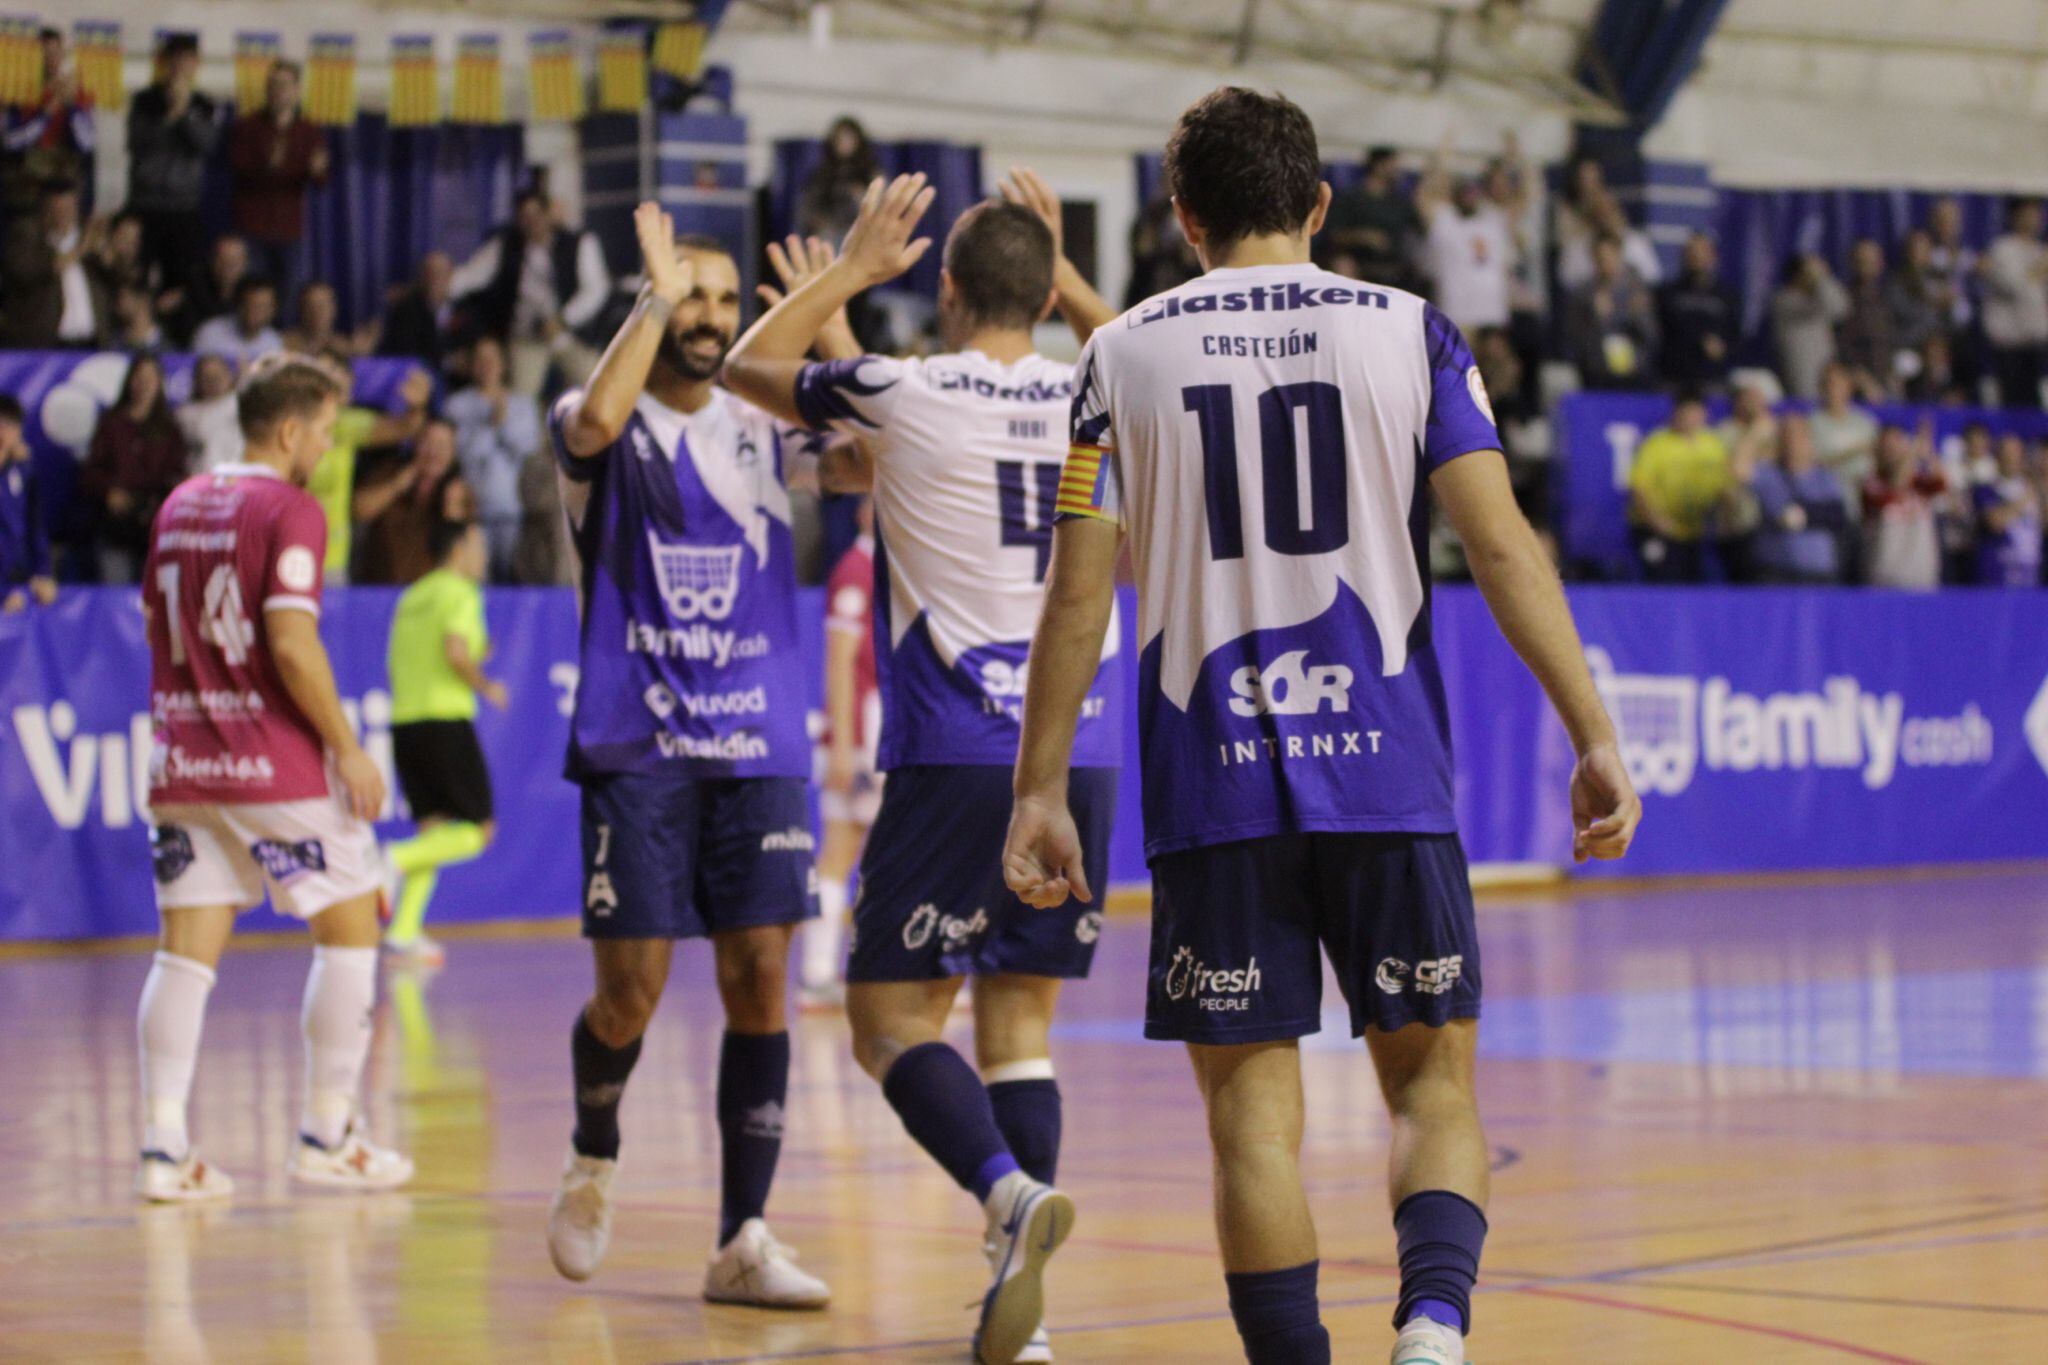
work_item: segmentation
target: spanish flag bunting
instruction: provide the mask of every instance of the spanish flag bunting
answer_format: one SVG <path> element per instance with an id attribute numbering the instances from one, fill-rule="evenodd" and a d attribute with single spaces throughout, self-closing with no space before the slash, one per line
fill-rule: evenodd
<path id="1" fill-rule="evenodd" d="M 598 55 L 599 109 L 609 112 L 637 112 L 646 104 L 648 96 L 648 70 L 644 30 L 636 26 L 606 29 L 601 36 Z"/>
<path id="2" fill-rule="evenodd" d="M 79 21 L 74 29 L 75 59 L 81 87 L 96 108 L 109 111 L 121 109 L 125 103 L 122 66 L 121 24 L 109 21 Z"/>
<path id="3" fill-rule="evenodd" d="M 266 101 L 266 87 L 271 66 L 282 56 L 282 43 L 280 33 L 241 31 L 235 35 L 234 63 L 235 100 L 238 110 L 248 111 L 262 108 Z"/>
<path id="4" fill-rule="evenodd" d="M 694 80 L 702 70 L 707 30 L 701 22 L 663 22 L 657 29 L 652 58 L 654 68 L 682 80 Z"/>
<path id="5" fill-rule="evenodd" d="M 313 123 L 335 126 L 353 125 L 357 112 L 356 74 L 357 70 L 356 41 L 354 34 L 326 33 L 312 35 L 304 107 L 305 116 Z"/>
<path id="6" fill-rule="evenodd" d="M 577 68 L 569 32 L 565 30 L 547 30 L 532 33 L 529 40 L 530 64 L 530 97 L 532 118 L 543 121 L 565 121 L 577 119 L 583 112 L 583 88 Z"/>
<path id="7" fill-rule="evenodd" d="M 38 103 L 42 95 L 44 81 L 42 56 L 35 19 L 17 16 L 0 16 L 0 105 L 27 107 Z"/>
<path id="8" fill-rule="evenodd" d="M 418 126 L 438 123 L 441 115 L 441 101 L 432 35 L 397 35 L 392 38 L 391 77 L 388 117 L 391 126 Z"/>
<path id="9" fill-rule="evenodd" d="M 464 34 L 459 40 L 455 71 L 452 122 L 472 124 L 494 124 L 505 122 L 502 72 L 497 34 L 489 33 Z"/>

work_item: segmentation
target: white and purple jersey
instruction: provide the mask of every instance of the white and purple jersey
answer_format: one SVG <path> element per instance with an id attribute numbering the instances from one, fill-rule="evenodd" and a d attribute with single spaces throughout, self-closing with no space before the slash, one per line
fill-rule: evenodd
<path id="1" fill-rule="evenodd" d="M 806 423 L 864 439 L 875 451 L 877 667 L 883 715 L 879 762 L 883 770 L 919 765 L 1012 765 L 1016 758 L 1031 639 L 1040 613 L 1073 389 L 1073 366 L 1032 355 L 1007 365 L 972 351 L 923 359 L 870 357 L 808 365 L 800 372 L 796 401 Z M 1113 620 L 1077 731 L 1073 763 L 1085 767 L 1115 767 L 1121 760 L 1117 627 Z"/>
<path id="2" fill-rule="evenodd" d="M 1059 515 L 1106 519 L 1129 529 L 1139 594 L 1139 704 L 1148 856 L 1289 831 L 1453 832 L 1452 773 L 1446 699 L 1430 640 L 1427 476 L 1455 456 L 1500 446 L 1483 383 L 1459 330 L 1432 306 L 1405 291 L 1364 285 L 1305 264 L 1217 270 L 1144 303 L 1097 332 L 1079 360 L 1070 456 L 1058 499 Z"/>
<path id="3" fill-rule="evenodd" d="M 556 403 L 549 425 L 572 535 L 580 561 L 581 663 L 566 771 L 571 780 L 604 773 L 682 771 L 705 777 L 808 776 L 811 764 L 803 665 L 798 643 L 787 463 L 803 436 L 721 389 L 702 408 L 687 415 L 643 394 L 617 442 L 591 458 L 576 458 L 564 447 L 561 421 L 582 395 L 573 390 Z"/>

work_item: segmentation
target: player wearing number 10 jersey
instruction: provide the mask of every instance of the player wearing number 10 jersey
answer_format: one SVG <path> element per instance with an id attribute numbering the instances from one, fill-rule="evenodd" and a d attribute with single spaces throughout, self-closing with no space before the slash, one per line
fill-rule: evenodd
<path id="1" fill-rule="evenodd" d="M 1217 1219 L 1233 1315 L 1251 1361 L 1328 1362 L 1331 1344 L 1317 1318 L 1315 1233 L 1294 1164 L 1304 1109 L 1295 1040 L 1318 1029 L 1326 952 L 1392 1111 L 1394 1220 L 1402 1271 L 1396 1365 L 1457 1365 L 1483 1236 L 1488 1161 L 1471 1088 L 1481 982 L 1476 925 L 1454 818 L 1447 702 L 1431 646 L 1425 545 L 1432 497 L 1441 500 L 1500 625 L 1551 695 L 1582 758 L 1571 788 L 1581 856 L 1619 856 L 1638 811 L 1554 574 L 1513 502 L 1484 386 L 1458 329 L 1419 297 L 1317 270 L 1308 246 L 1329 205 L 1312 126 L 1285 98 L 1220 89 L 1185 112 L 1167 148 L 1166 175 L 1180 221 L 1208 273 L 1102 327 L 1082 355 L 1046 611 L 1037 635 L 1006 864 L 1011 886 L 1032 903 L 1058 903 L 1077 865 L 1063 771 L 1085 680 L 1078 665 L 1102 631 L 1121 531 L 1129 533 L 1138 586 L 1141 750 L 1154 901 L 1146 1035 L 1189 1044 L 1216 1149 Z"/>

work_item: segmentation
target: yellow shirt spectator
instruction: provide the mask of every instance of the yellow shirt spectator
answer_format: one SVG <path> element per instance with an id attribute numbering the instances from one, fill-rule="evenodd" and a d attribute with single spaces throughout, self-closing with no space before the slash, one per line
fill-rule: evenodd
<path id="1" fill-rule="evenodd" d="M 1694 541 L 1700 539 L 1715 509 L 1730 488 L 1733 478 L 1728 448 L 1718 435 L 1702 425 L 1688 431 L 1678 422 L 1654 432 L 1639 446 L 1629 477 L 1632 519 L 1675 540 Z"/>

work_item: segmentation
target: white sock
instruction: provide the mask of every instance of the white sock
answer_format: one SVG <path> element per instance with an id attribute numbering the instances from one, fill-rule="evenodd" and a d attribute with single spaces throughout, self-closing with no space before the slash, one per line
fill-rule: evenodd
<path id="1" fill-rule="evenodd" d="M 214 970 L 195 960 L 158 951 L 140 997 L 137 1019 L 143 1110 L 143 1151 L 160 1151 L 181 1161 L 189 1149 L 187 1110 L 208 998 L 217 978 Z"/>
<path id="2" fill-rule="evenodd" d="M 306 985 L 302 1009 L 302 1027 L 305 1039 L 306 1087 L 300 1130 L 324 1145 L 332 1146 L 343 1137 L 353 1114 L 371 1038 L 378 949 L 316 946 Z"/>
<path id="3" fill-rule="evenodd" d="M 1000 1225 L 1006 1221 L 1016 1201 L 1024 1191 L 1039 1184 L 1033 1178 L 1020 1169 L 1007 1174 L 996 1181 L 984 1202 L 984 1207 L 990 1222 Z"/>
<path id="4" fill-rule="evenodd" d="M 848 900 L 847 887 L 843 881 L 824 880 L 819 887 L 821 914 L 818 920 L 808 922 L 803 926 L 801 979 L 807 985 L 822 986 L 838 979 L 841 968 L 840 960 Z"/>

